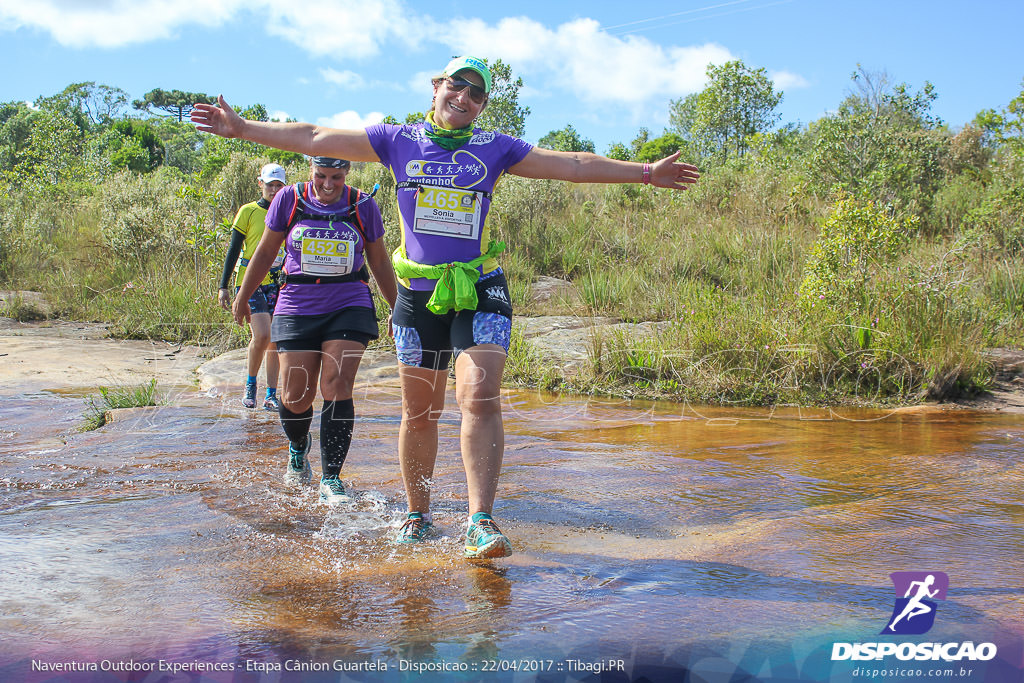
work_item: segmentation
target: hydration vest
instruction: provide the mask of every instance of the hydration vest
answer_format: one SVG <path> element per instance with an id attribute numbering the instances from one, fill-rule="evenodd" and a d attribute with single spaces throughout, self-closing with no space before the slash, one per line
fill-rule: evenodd
<path id="1" fill-rule="evenodd" d="M 366 200 L 359 200 L 360 191 L 356 187 L 348 186 L 348 198 L 349 206 L 337 213 L 322 213 L 311 208 L 310 186 L 309 182 L 300 182 L 295 185 L 296 201 L 291 211 L 285 231 L 287 239 L 292 229 L 302 219 L 327 221 L 330 228 L 335 221 L 343 221 L 355 228 L 362 240 L 363 245 L 367 244 L 366 234 L 358 209 L 358 204 Z M 345 275 L 329 276 L 317 276 L 298 273 L 292 274 L 282 271 L 278 277 L 279 284 L 284 287 L 287 283 L 304 284 L 332 284 L 359 281 L 369 282 L 369 275 L 365 262 L 359 270 Z M 366 199 L 373 196 L 371 193 Z"/>

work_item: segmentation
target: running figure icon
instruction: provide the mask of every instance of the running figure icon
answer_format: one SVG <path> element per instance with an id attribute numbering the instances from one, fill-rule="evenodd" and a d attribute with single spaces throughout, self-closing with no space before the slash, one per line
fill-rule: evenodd
<path id="1" fill-rule="evenodd" d="M 935 575 L 929 574 L 924 581 L 916 581 L 911 583 L 904 597 L 910 599 L 901 613 L 888 625 L 888 630 L 895 631 L 895 626 L 899 621 L 905 617 L 908 621 L 914 617 L 931 612 L 934 609 L 921 601 L 926 597 L 934 597 L 938 592 L 938 588 L 933 591 L 928 589 L 935 583 Z M 916 593 L 912 598 L 910 595 L 914 590 L 917 586 Z"/>
<path id="2" fill-rule="evenodd" d="M 882 633 L 923 634 L 931 628 L 934 622 L 937 605 L 932 599 L 945 600 L 948 584 L 948 576 L 941 572 L 896 572 L 891 575 L 898 596 L 895 603 L 891 619 Z"/>

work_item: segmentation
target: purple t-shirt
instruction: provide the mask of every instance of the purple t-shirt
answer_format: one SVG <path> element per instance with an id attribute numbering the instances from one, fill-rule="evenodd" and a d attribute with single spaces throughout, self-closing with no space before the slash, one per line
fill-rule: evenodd
<path id="1" fill-rule="evenodd" d="M 326 276 L 344 275 L 358 270 L 364 265 L 363 240 L 353 215 L 348 221 L 303 218 L 296 222 L 285 239 L 285 258 L 283 268 L 286 273 Z M 275 310 L 276 315 L 314 315 L 334 312 L 350 306 L 372 307 L 372 299 L 368 285 L 361 281 L 343 283 L 311 284 L 288 283 L 281 289 Z M 267 212 L 266 225 L 269 230 L 281 233 L 286 229 L 296 201 L 296 185 L 283 187 L 276 195 Z M 373 199 L 361 203 L 357 210 L 368 242 L 375 242 L 385 234 L 380 210 Z M 339 201 L 329 205 L 321 204 L 310 191 L 307 203 L 311 213 L 332 214 L 346 212 L 350 206 L 348 185 L 343 190 Z M 366 196 L 360 191 L 358 197 Z"/>
<path id="2" fill-rule="evenodd" d="M 469 143 L 455 150 L 446 150 L 429 139 L 424 132 L 424 123 L 408 125 L 379 124 L 366 128 L 370 143 L 383 164 L 392 171 L 398 184 L 397 197 L 402 226 L 401 248 L 408 259 L 423 264 L 434 265 L 443 263 L 472 261 L 486 251 L 491 239 L 486 219 L 491 204 L 490 195 L 501 174 L 524 159 L 533 146 L 515 137 L 476 129 Z M 421 278 L 410 280 L 410 287 L 415 290 L 432 290 L 436 281 Z"/>

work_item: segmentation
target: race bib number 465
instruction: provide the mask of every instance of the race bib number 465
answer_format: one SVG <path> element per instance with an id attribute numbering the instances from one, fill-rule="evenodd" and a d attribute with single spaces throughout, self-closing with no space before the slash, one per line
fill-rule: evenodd
<path id="1" fill-rule="evenodd" d="M 481 208 L 477 193 L 454 188 L 434 187 L 425 187 L 416 197 L 414 232 L 476 240 L 479 236 Z"/>

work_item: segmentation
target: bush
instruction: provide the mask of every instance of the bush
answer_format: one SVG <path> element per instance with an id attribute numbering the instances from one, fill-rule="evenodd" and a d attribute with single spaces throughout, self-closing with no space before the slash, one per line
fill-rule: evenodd
<path id="1" fill-rule="evenodd" d="M 942 233 L 951 235 L 955 234 L 969 221 L 972 214 L 976 214 L 981 207 L 985 193 L 984 184 L 976 177 L 965 174 L 956 177 L 942 187 L 936 196 L 933 205 L 931 223 Z"/>
<path id="2" fill-rule="evenodd" d="M 122 259 L 142 268 L 153 258 L 173 259 L 174 246 L 182 244 L 181 230 L 184 216 L 189 215 L 189 206 L 176 194 L 182 183 L 180 174 L 161 172 L 146 176 L 125 172 L 118 173 L 102 184 L 100 193 L 101 211 L 100 231 L 106 246 L 110 248 L 116 258 Z"/>
<path id="3" fill-rule="evenodd" d="M 236 152 L 232 154 L 213 184 L 213 189 L 219 197 L 217 218 L 222 219 L 232 220 L 240 207 L 245 204 L 258 200 L 261 196 L 258 181 L 259 172 L 266 161 Z"/>
<path id="4" fill-rule="evenodd" d="M 836 310 L 859 311 L 864 308 L 871 279 L 906 254 L 913 236 L 919 228 L 919 219 L 915 216 L 895 217 L 890 210 L 878 206 L 873 202 L 859 202 L 849 195 L 841 195 L 835 203 L 832 213 L 825 221 L 816 242 L 811 246 L 803 280 L 800 286 L 800 296 L 806 310 L 823 306 Z"/>

